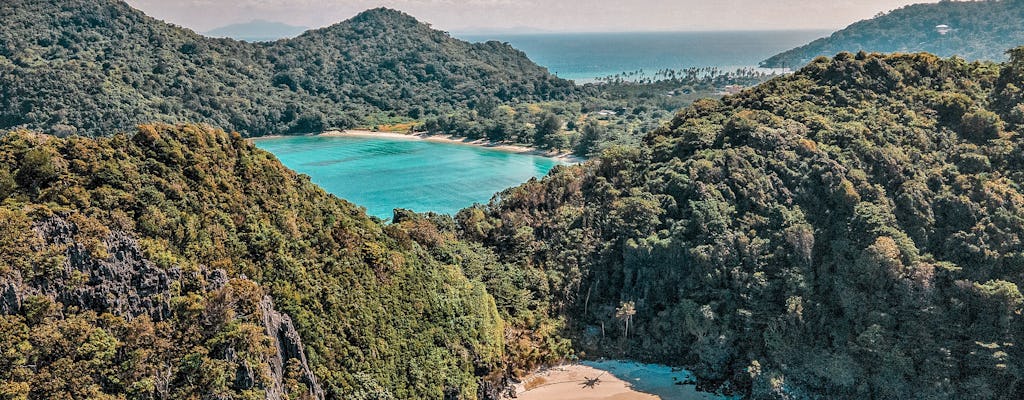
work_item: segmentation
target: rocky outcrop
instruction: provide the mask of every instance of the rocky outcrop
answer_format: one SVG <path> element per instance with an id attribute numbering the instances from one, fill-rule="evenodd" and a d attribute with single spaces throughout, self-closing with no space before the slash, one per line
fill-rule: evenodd
<path id="1" fill-rule="evenodd" d="M 84 244 L 74 241 L 79 228 L 62 218 L 54 217 L 35 224 L 34 229 L 48 245 L 66 246 L 64 267 L 59 276 L 32 282 L 34 288 L 66 305 L 133 318 L 146 314 L 158 321 L 167 318 L 170 312 L 169 291 L 171 282 L 182 279 L 182 272 L 176 268 L 164 270 L 146 258 L 137 240 L 122 232 L 111 232 L 103 242 L 109 255 L 106 259 L 95 259 Z"/>
<path id="2" fill-rule="evenodd" d="M 300 381 L 307 386 L 311 398 L 323 400 L 325 395 L 316 378 L 309 367 L 300 336 L 290 317 L 275 310 L 271 296 L 265 296 L 261 302 L 260 307 L 267 335 L 274 339 L 277 351 L 271 359 L 270 364 L 274 381 L 273 387 L 267 389 L 267 398 L 273 400 L 288 398 L 284 395 L 283 378 L 287 373 L 286 369 L 291 359 L 297 360 L 300 366 Z"/>
<path id="3" fill-rule="evenodd" d="M 0 277 L 0 315 L 5 315 L 17 313 L 21 309 L 22 295 L 16 282 L 20 282 L 20 275 L 14 275 L 11 277 Z"/>
<path id="4" fill-rule="evenodd" d="M 41 238 L 44 245 L 61 247 L 65 261 L 59 271 L 26 282 L 16 270 L 0 278 L 0 315 L 20 313 L 24 296 L 39 295 L 48 296 L 65 305 L 132 318 L 147 315 L 155 321 L 167 319 L 171 314 L 170 300 L 172 283 L 176 281 L 205 282 L 205 291 L 210 292 L 224 288 L 231 279 L 223 269 L 198 272 L 199 276 L 175 268 L 163 269 L 147 258 L 138 241 L 126 232 L 112 231 L 103 242 L 107 254 L 106 258 L 96 258 L 85 245 L 76 240 L 79 229 L 76 225 L 61 217 L 52 217 L 33 224 L 33 229 Z M 291 398 L 285 383 L 289 373 L 289 365 L 297 363 L 299 367 L 296 375 L 293 368 L 291 377 L 306 385 L 307 398 L 324 400 L 325 394 L 308 364 L 301 338 L 290 317 L 276 310 L 271 296 L 265 296 L 259 304 L 259 310 L 266 333 L 274 342 L 276 350 L 266 361 L 270 368 L 270 385 L 265 388 L 267 400 L 282 400 Z M 250 390 L 258 384 L 261 366 L 254 366 L 237 355 L 234 349 L 228 349 L 223 356 L 227 360 L 238 364 L 234 386 Z"/>
<path id="5" fill-rule="evenodd" d="M 498 400 L 514 398 L 516 397 L 516 390 L 512 380 L 511 376 L 502 376 L 495 380 L 489 379 L 481 379 L 478 391 L 478 398 L 485 400 Z"/>

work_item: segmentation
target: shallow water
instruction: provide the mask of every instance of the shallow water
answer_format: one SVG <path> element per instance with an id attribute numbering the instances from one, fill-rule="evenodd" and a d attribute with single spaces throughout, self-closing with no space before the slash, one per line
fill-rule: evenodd
<path id="1" fill-rule="evenodd" d="M 663 365 L 638 363 L 630 361 L 586 361 L 581 364 L 597 369 L 624 381 L 630 384 L 634 391 L 653 395 L 663 400 L 727 400 L 729 397 L 703 392 L 697 392 L 694 376 L 688 371 Z"/>
<path id="2" fill-rule="evenodd" d="M 367 208 L 368 214 L 383 218 L 390 218 L 394 208 L 403 208 L 421 212 L 429 211 L 452 214 L 475 203 L 486 203 L 498 192 L 525 182 L 533 177 L 541 177 L 560 162 L 554 159 L 533 155 L 512 153 L 470 145 L 433 142 L 413 139 L 311 136 L 261 139 L 254 142 L 257 146 L 276 155 L 283 164 L 296 171 L 310 176 L 312 181 L 334 195 Z"/>

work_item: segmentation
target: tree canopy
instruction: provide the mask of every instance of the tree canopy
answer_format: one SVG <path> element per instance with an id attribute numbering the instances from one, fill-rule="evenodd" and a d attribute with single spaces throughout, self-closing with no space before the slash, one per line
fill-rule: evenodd
<path id="1" fill-rule="evenodd" d="M 1007 64 L 969 62 L 923 54 L 893 55 L 841 53 L 834 58 L 820 58 L 798 71 L 722 100 L 700 100 L 677 115 L 669 125 L 646 136 L 641 147 L 612 147 L 585 165 L 556 169 L 550 176 L 501 193 L 489 206 L 462 211 L 457 219 L 465 239 L 481 242 L 514 267 L 548 277 L 537 293 L 564 324 L 576 350 L 591 356 L 623 357 L 689 366 L 706 386 L 762 399 L 827 398 L 1014 399 L 1024 396 L 1024 356 L 1021 352 L 1023 263 L 1024 108 L 1020 105 L 1024 60 L 1017 49 Z"/>
<path id="2" fill-rule="evenodd" d="M 12 0 L 0 10 L 0 129 L 19 127 L 55 133 L 93 135 L 128 131 L 137 124 L 155 122 L 205 123 L 248 136 L 291 133 L 316 133 L 329 128 L 346 128 L 411 116 L 438 115 L 479 102 L 501 102 L 564 99 L 576 91 L 572 83 L 555 77 L 507 44 L 493 42 L 473 44 L 457 40 L 403 13 L 388 9 L 372 9 L 344 22 L 326 28 L 310 31 L 296 38 L 268 43 L 251 43 L 209 38 L 149 17 L 119 0 Z"/>
<path id="3" fill-rule="evenodd" d="M 465 277 L 461 260 L 439 260 L 397 226 L 386 227 L 366 215 L 364 210 L 330 195 L 238 135 L 196 126 L 144 125 L 134 134 L 118 134 L 105 139 L 59 138 L 20 131 L 9 133 L 0 139 L 0 398 L 264 398 L 270 384 L 272 342 L 263 329 L 268 308 L 258 306 L 265 295 L 294 322 L 312 370 L 330 399 L 477 398 L 485 378 L 505 365 L 504 322 L 482 282 Z M 284 384 L 295 378 L 295 365 L 284 365 Z M 297 389 L 287 391 L 294 398 L 305 398 L 310 393 Z"/>

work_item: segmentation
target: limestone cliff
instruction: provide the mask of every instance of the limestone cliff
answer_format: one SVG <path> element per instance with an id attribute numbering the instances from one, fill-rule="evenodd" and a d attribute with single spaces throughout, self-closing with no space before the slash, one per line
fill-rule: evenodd
<path id="1" fill-rule="evenodd" d="M 28 296 L 45 296 L 65 306 L 123 317 L 129 320 L 145 316 L 157 322 L 167 319 L 172 311 L 171 299 L 174 283 L 183 279 L 206 282 L 206 292 L 218 291 L 229 283 L 227 272 L 218 269 L 190 272 L 177 268 L 163 269 L 147 258 L 138 241 L 125 232 L 112 231 L 102 243 L 107 256 L 103 258 L 96 257 L 87 245 L 76 240 L 80 228 L 63 217 L 55 216 L 35 223 L 32 229 L 39 237 L 38 245 L 62 249 L 63 262 L 59 271 L 44 278 L 24 279 L 17 270 L 0 277 L 0 315 L 18 314 L 22 311 L 23 301 Z M 271 296 L 263 296 L 255 312 L 261 315 L 266 336 L 272 344 L 272 351 L 258 367 L 237 356 L 235 348 L 226 348 L 220 358 L 239 365 L 234 384 L 236 388 L 265 390 L 267 400 L 289 399 L 289 392 L 284 382 L 290 365 L 297 366 L 298 380 L 306 386 L 306 398 L 324 399 L 324 392 L 308 365 L 301 339 L 290 317 L 276 310 Z M 260 366 L 267 369 L 269 383 L 257 388 Z"/>

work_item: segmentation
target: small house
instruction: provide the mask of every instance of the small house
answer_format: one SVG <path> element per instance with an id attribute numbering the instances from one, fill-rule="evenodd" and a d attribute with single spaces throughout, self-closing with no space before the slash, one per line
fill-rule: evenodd
<path id="1" fill-rule="evenodd" d="M 725 94 L 732 95 L 738 94 L 742 92 L 745 88 L 744 86 L 740 85 L 727 85 L 729 86 L 725 86 L 723 91 Z"/>

